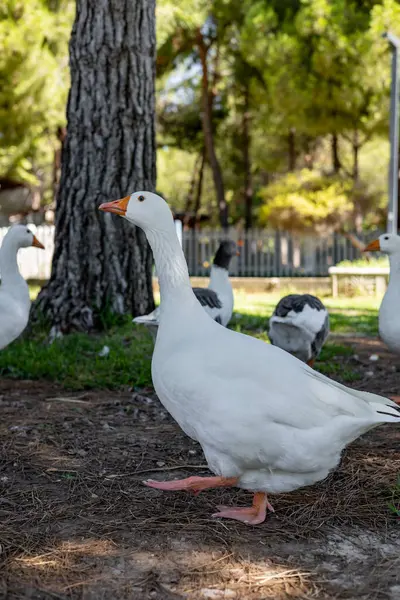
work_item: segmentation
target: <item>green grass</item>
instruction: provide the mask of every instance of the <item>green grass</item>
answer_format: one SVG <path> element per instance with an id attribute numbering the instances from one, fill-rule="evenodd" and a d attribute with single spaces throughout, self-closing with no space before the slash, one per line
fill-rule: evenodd
<path id="1" fill-rule="evenodd" d="M 378 335 L 378 314 L 381 298 L 371 297 L 339 298 L 325 297 L 323 301 L 329 311 L 331 328 L 332 332 L 349 334 L 354 333 L 373 336 Z M 235 295 L 235 315 L 230 325 L 238 330 L 247 333 L 260 329 L 264 330 L 268 329 L 268 320 L 281 296 L 276 294 L 255 294 L 247 295 L 238 291 Z"/>
<path id="2" fill-rule="evenodd" d="M 115 323 L 102 334 L 71 334 L 48 345 L 45 331 L 37 330 L 25 335 L 0 352 L 0 376 L 18 379 L 42 379 L 56 382 L 68 388 L 77 390 L 95 388 L 145 387 L 151 385 L 151 374 L 150 369 L 153 344 L 151 336 L 144 327 L 133 325 L 128 317 Z M 332 333 L 360 333 L 367 335 L 377 335 L 377 317 L 380 299 L 364 297 L 360 298 L 323 298 L 330 312 Z M 246 294 L 238 291 L 235 295 L 235 310 L 230 327 L 268 342 L 268 320 L 281 296 L 276 294 Z M 346 381 L 354 381 L 357 377 L 356 373 L 344 367 L 338 358 L 351 354 L 351 350 L 344 345 L 328 342 L 323 349 L 316 368 L 328 375 L 339 374 Z M 100 358 L 99 353 L 105 345 L 111 349 L 108 356 Z M 33 298 L 37 293 L 36 289 L 32 291 Z"/>
<path id="3" fill-rule="evenodd" d="M 16 379 L 43 379 L 60 383 L 69 389 L 116 388 L 125 386 L 142 387 L 151 385 L 150 365 L 153 345 L 150 337 L 144 328 L 134 327 L 128 318 L 124 324 L 113 327 L 108 331 L 100 335 L 88 335 L 76 333 L 54 341 L 50 346 L 43 331 L 34 330 L 30 336 L 24 336 L 0 352 L 0 376 Z M 110 350 L 109 355 L 105 357 L 98 356 L 104 346 L 108 346 Z"/>
<path id="4" fill-rule="evenodd" d="M 395 517 L 400 518 L 400 476 L 399 476 L 396 483 L 395 487 L 391 490 L 392 492 L 392 496 L 391 500 L 389 504 L 389 508 L 392 513 Z"/>

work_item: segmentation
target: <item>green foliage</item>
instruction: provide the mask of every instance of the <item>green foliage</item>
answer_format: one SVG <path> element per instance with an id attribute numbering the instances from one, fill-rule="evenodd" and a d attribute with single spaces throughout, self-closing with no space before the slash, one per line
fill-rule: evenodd
<path id="1" fill-rule="evenodd" d="M 183 210 L 185 205 L 186 198 L 190 184 L 190 178 L 193 168 L 195 159 L 195 155 L 175 148 L 166 147 L 159 149 L 157 156 L 157 167 L 158 185 L 168 202 L 172 198 L 175 209 Z"/>
<path id="2" fill-rule="evenodd" d="M 393 0 L 235 0 L 157 0 L 157 114 L 160 174 L 158 187 L 177 208 L 183 208 L 190 188 L 194 162 L 204 146 L 200 101 L 202 71 L 197 42 L 200 33 L 206 43 L 214 136 L 232 222 L 241 222 L 244 216 L 244 192 L 251 175 L 254 215 L 260 223 L 301 230 L 325 227 L 352 227 L 356 211 L 362 215 L 364 228 L 378 227 L 385 217 L 386 205 L 388 145 L 387 141 L 390 73 L 390 52 L 382 34 L 387 28 L 400 35 L 400 4 Z M 68 89 L 68 42 L 75 4 L 75 0 L 2 0 L 0 12 L 0 176 L 25 181 L 49 191 L 53 154 L 58 145 L 55 135 L 57 127 L 64 124 L 65 103 Z M 210 168 L 206 165 L 201 208 L 217 217 L 218 211 Z M 333 178 L 332 133 L 338 138 L 340 164 Z M 250 166 L 246 163 L 244 122 L 249 123 Z M 303 171 L 305 167 L 313 169 L 310 176 Z"/>
<path id="3" fill-rule="evenodd" d="M 159 84 L 163 88 L 161 98 L 168 97 L 169 102 L 159 102 L 161 139 L 191 153 L 198 153 L 203 141 L 199 112 L 199 90 L 201 70 L 195 37 L 200 30 L 209 45 L 209 69 L 213 79 L 214 104 L 221 111 L 213 123 L 232 222 L 240 221 L 244 214 L 243 195 L 246 173 L 243 126 L 245 113 L 249 114 L 251 143 L 250 156 L 254 207 L 262 225 L 267 221 L 275 226 L 281 213 L 280 227 L 304 229 L 326 226 L 352 226 L 355 217 L 363 216 L 365 227 L 376 227 L 384 219 L 386 195 L 387 145 L 381 136 L 387 136 L 390 75 L 390 52 L 382 34 L 384 30 L 400 31 L 400 6 L 393 0 L 371 0 L 360 2 L 349 0 L 257 0 L 218 0 L 212 3 L 192 0 L 189 5 L 160 0 L 158 10 L 163 17 L 159 22 Z M 294 181 L 286 176 L 287 169 L 293 170 L 293 159 L 297 168 L 310 167 L 323 174 L 319 187 L 308 193 L 304 188 L 302 171 Z M 333 133 L 338 137 L 339 166 L 333 164 L 331 141 Z M 277 173 L 284 175 L 281 184 L 276 182 Z M 293 149 L 289 147 L 289 134 L 293 134 Z M 372 155 L 372 145 L 375 149 L 374 161 L 365 159 Z M 205 197 L 206 204 L 212 205 L 211 198 Z M 336 178 L 328 178 L 335 168 Z M 258 204 L 266 201 L 266 205 L 258 209 Z"/>
<path id="4" fill-rule="evenodd" d="M 51 162 L 54 148 L 55 133 L 58 126 L 64 123 L 65 104 L 68 86 L 68 72 L 67 47 L 74 6 L 72 2 L 46 2 L 42 0 L 3 0 L 0 9 L 0 115 L 0 176 L 36 184 L 42 168 Z"/>
<path id="5" fill-rule="evenodd" d="M 260 209 L 260 224 L 288 230 L 314 229 L 323 225 L 335 225 L 339 222 L 346 222 L 352 210 L 352 204 L 350 200 L 350 196 L 352 189 L 351 182 L 338 177 L 326 177 L 317 172 L 304 169 L 300 172 L 290 173 L 268 186 L 261 189 L 259 193 L 265 204 Z"/>

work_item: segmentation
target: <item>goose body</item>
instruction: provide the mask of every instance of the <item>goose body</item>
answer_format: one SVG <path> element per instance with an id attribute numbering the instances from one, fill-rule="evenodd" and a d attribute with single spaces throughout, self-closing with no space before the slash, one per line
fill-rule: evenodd
<path id="1" fill-rule="evenodd" d="M 329 334 L 329 317 L 328 312 L 319 298 L 309 294 L 292 294 L 286 296 L 279 301 L 269 322 L 269 338 L 271 343 L 292 354 L 302 361 L 312 365 L 319 354 Z"/>
<path id="2" fill-rule="evenodd" d="M 233 291 L 229 276 L 229 267 L 232 257 L 237 253 L 236 244 L 230 240 L 224 240 L 220 245 L 214 258 L 213 264 L 211 268 L 210 280 L 208 288 L 192 288 L 195 295 L 198 301 L 205 311 L 211 318 L 225 327 L 227 326 L 232 316 L 234 301 Z M 156 309 L 147 315 L 136 317 L 133 319 L 133 323 L 145 325 L 150 331 L 155 339 L 159 325 L 160 309 L 158 306 Z"/>
<path id="3" fill-rule="evenodd" d="M 276 346 L 267 345 L 258 339 L 220 327 L 202 309 L 191 288 L 186 263 L 176 235 L 171 213 L 165 201 L 150 192 L 137 192 L 122 200 L 102 205 L 103 210 L 123 215 L 144 230 L 153 250 L 160 282 L 161 300 L 159 328 L 152 360 L 152 376 L 155 389 L 160 400 L 187 435 L 201 443 L 209 468 L 216 476 L 207 478 L 193 477 L 182 480 L 164 482 L 146 481 L 147 486 L 167 490 L 187 490 L 198 491 L 212 487 L 235 486 L 254 492 L 253 507 L 221 508 L 214 516 L 236 519 L 251 524 L 261 523 L 265 518 L 267 508 L 272 509 L 265 494 L 291 491 L 321 480 L 338 465 L 342 451 L 346 445 L 370 429 L 382 423 L 400 421 L 399 409 L 393 401 L 376 395 L 347 388 L 314 371 L 307 365 Z"/>
<path id="4" fill-rule="evenodd" d="M 379 333 L 381 338 L 391 351 L 400 355 L 400 318 L 399 314 L 400 300 L 400 237 L 392 234 L 383 234 L 379 238 L 370 243 L 365 249 L 365 251 L 381 251 L 389 255 L 390 273 L 389 283 L 381 304 L 379 311 Z"/>
<path id="5" fill-rule="evenodd" d="M 43 248 L 43 246 L 26 226 L 20 225 L 16 225 L 11 227 L 4 238 L 0 251 L 0 273 L 1 277 L 0 296 L 0 349 L 4 348 L 18 337 L 24 330 L 28 322 L 31 303 L 29 292 L 29 288 L 19 271 L 17 260 L 17 253 L 20 248 L 32 246 Z"/>

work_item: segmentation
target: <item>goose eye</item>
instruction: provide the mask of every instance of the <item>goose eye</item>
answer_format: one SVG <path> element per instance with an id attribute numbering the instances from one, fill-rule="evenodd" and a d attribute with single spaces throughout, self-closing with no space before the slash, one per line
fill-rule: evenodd
<path id="1" fill-rule="evenodd" d="M 145 200 L 145 196 L 141 195 L 138 197 L 138 199 L 141 203 L 142 202 Z"/>
<path id="2" fill-rule="evenodd" d="M 386 236 L 385 235 L 384 240 L 388 240 L 389 238 L 390 237 Z"/>

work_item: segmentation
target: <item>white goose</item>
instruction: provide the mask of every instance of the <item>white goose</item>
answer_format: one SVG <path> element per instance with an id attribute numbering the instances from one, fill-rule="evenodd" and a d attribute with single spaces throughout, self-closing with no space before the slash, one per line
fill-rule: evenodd
<path id="1" fill-rule="evenodd" d="M 43 249 L 44 247 L 27 227 L 23 225 L 16 225 L 11 227 L 4 238 L 0 251 L 0 273 L 1 277 L 0 296 L 0 349 L 4 348 L 18 337 L 25 328 L 28 322 L 31 303 L 29 292 L 29 288 L 19 271 L 17 260 L 18 249 L 32 246 Z"/>
<path id="2" fill-rule="evenodd" d="M 313 365 L 321 350 L 329 334 L 329 315 L 324 305 L 319 298 L 309 294 L 290 294 L 281 299 L 277 305 L 269 322 L 269 338 L 271 343 L 292 354 L 309 365 Z"/>
<path id="3" fill-rule="evenodd" d="M 381 338 L 392 352 L 400 353 L 400 321 L 399 317 L 400 295 L 400 237 L 393 234 L 383 234 L 377 239 L 368 244 L 363 251 L 380 251 L 388 254 L 390 265 L 390 277 L 388 287 L 381 304 L 379 311 L 379 333 Z"/>
<path id="4" fill-rule="evenodd" d="M 232 286 L 229 276 L 229 267 L 232 257 L 238 254 L 236 244 L 231 240 L 224 240 L 221 243 L 215 255 L 210 275 L 210 280 L 208 288 L 192 288 L 197 299 L 211 318 L 225 327 L 227 326 L 232 316 L 234 301 Z M 160 308 L 158 307 L 147 315 L 140 316 L 133 319 L 133 323 L 145 325 L 150 330 L 155 340 L 159 323 Z"/>
<path id="5" fill-rule="evenodd" d="M 214 516 L 230 518 L 252 524 L 264 522 L 267 508 L 271 508 L 266 493 L 288 492 L 324 479 L 338 464 L 344 447 L 366 431 L 382 423 L 399 422 L 400 410 L 394 402 L 380 396 L 347 388 L 314 371 L 289 353 L 249 336 L 221 327 L 206 315 L 197 300 L 190 285 L 187 265 L 177 237 L 170 208 L 163 199 L 151 192 L 137 192 L 118 201 L 102 204 L 99 209 L 123 216 L 144 230 L 152 248 L 159 276 L 161 295 L 160 323 L 152 360 L 152 376 L 155 389 L 162 403 L 186 433 L 201 444 L 209 467 L 215 477 L 193 477 L 168 482 L 147 481 L 145 485 L 164 490 L 185 490 L 197 492 L 212 487 L 235 486 L 255 492 L 252 507 L 221 507 Z"/>

